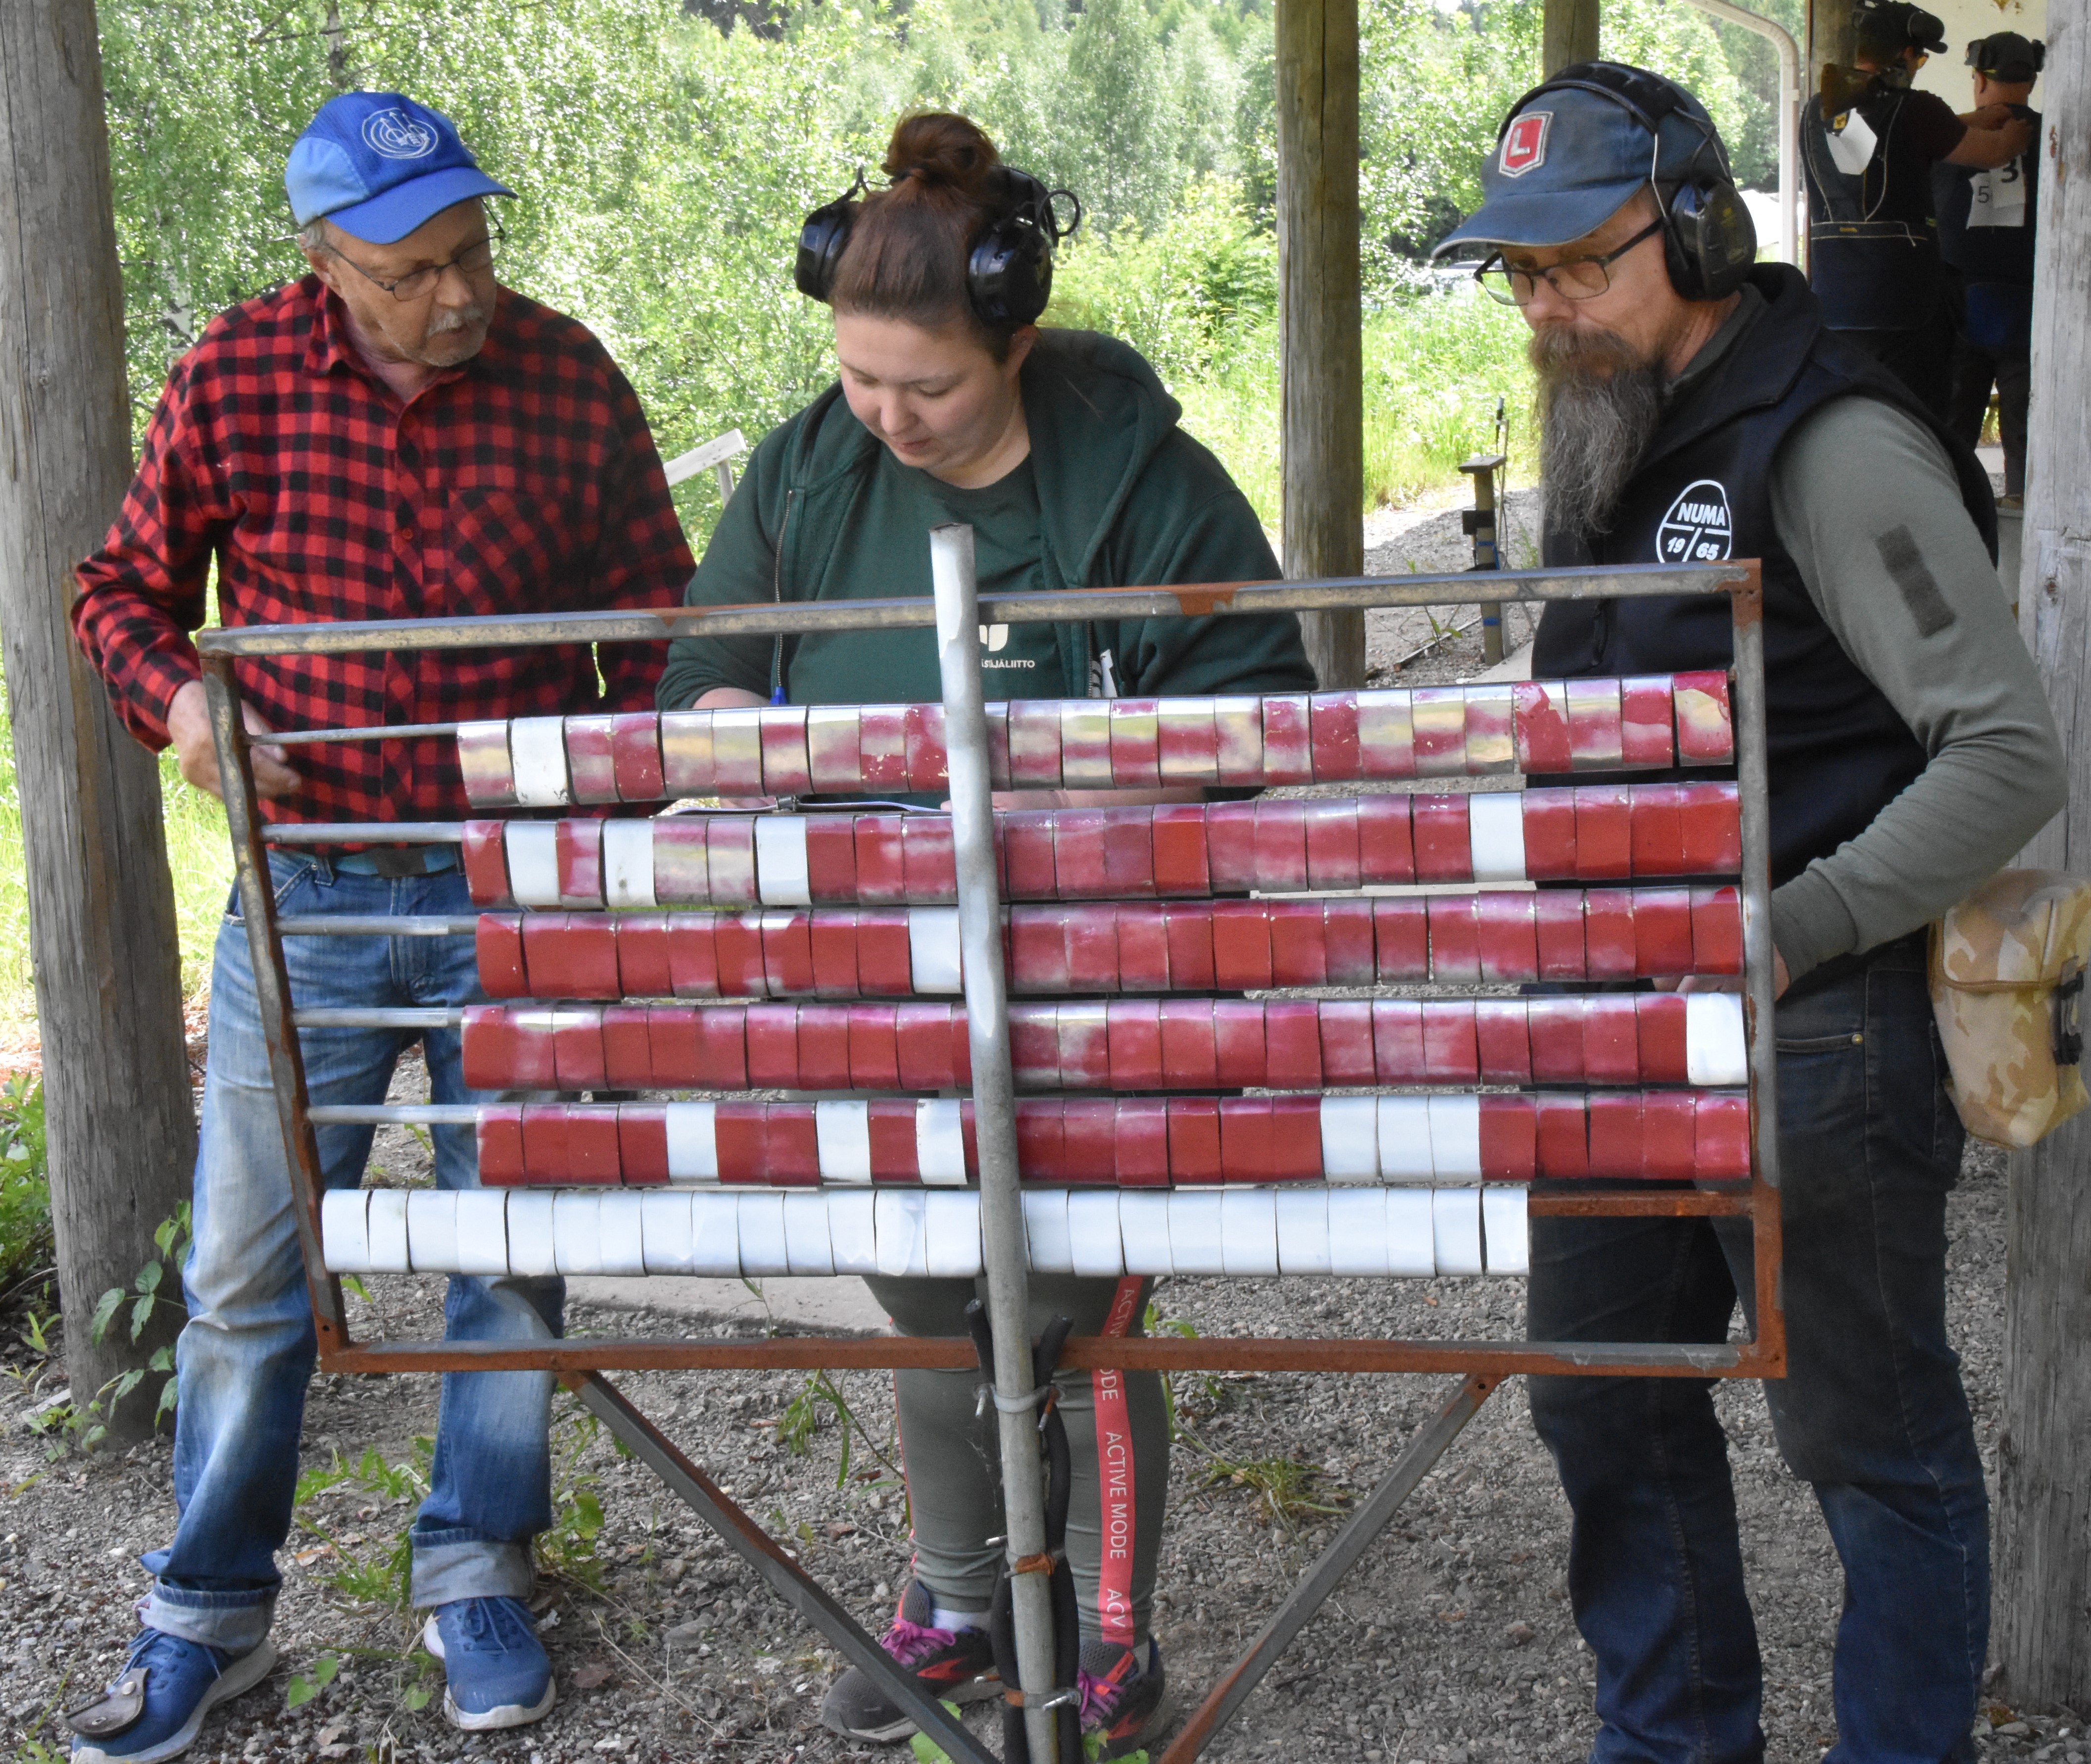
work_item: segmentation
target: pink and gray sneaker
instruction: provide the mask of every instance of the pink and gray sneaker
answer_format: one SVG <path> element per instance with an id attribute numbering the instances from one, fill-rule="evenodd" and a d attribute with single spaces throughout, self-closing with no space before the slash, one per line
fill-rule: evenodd
<path id="1" fill-rule="evenodd" d="M 1081 1724 L 1087 1759 L 1110 1760 L 1146 1747 L 1162 1733 L 1172 1714 L 1171 1701 L 1158 1645 L 1150 1637 L 1144 1649 L 1123 1646 L 1097 1639 L 1083 1641 L 1080 1654 L 1077 1680 L 1081 1698 Z"/>
<path id="2" fill-rule="evenodd" d="M 887 1654 L 912 1672 L 925 1690 L 939 1699 L 962 1705 L 995 1696 L 1001 1689 L 985 1627 L 951 1631 L 932 1626 L 932 1597 L 920 1582 L 911 1579 L 903 1594 L 895 1618 L 880 1643 Z M 883 1744 L 900 1740 L 917 1732 L 916 1723 L 860 1669 L 852 1667 L 839 1676 L 824 1698 L 819 1719 L 828 1730 L 858 1740 Z"/>

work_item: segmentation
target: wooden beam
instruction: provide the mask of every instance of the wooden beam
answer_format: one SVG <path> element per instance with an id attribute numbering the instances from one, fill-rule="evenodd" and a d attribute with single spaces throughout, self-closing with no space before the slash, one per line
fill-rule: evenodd
<path id="1" fill-rule="evenodd" d="M 1856 35 L 1852 18 L 1853 7 L 1847 0 L 1807 0 L 1805 12 L 1807 32 L 1804 49 L 1806 67 L 1805 88 L 1800 96 L 1804 103 L 1821 89 L 1821 71 L 1826 64 L 1850 67 L 1855 59 Z"/>
<path id="2" fill-rule="evenodd" d="M 1999 1447 L 1994 1650 L 2014 1703 L 2091 1707 L 2091 1358 L 2083 1349 L 2091 1337 L 2091 1114 L 2083 1115 L 2014 1162 L 2008 1202 L 2004 1423 Z M 2041 110 L 2044 112 L 2033 340 L 2033 397 L 2020 602 L 2021 620 L 2054 709 L 2066 753 L 2082 755 L 2091 740 L 2091 408 L 2080 393 L 2091 368 L 2091 32 L 2080 7 L 2050 11 Z M 2067 807 L 2028 852 L 2026 862 L 2083 873 L 2091 871 L 2091 770 L 2072 766 Z"/>
<path id="3" fill-rule="evenodd" d="M 1597 58 L 1599 54 L 1599 0 L 1543 0 L 1541 72 L 1549 78 L 1563 67 Z"/>
<path id="4" fill-rule="evenodd" d="M 1362 571 L 1363 442 L 1358 186 L 1359 43 L 1356 0 L 1278 0 L 1275 22 L 1282 352 L 1283 563 L 1288 578 L 1356 576 Z M 1308 656 L 1324 688 L 1361 686 L 1365 677 L 1365 615 L 1340 611 L 1300 615 Z"/>
<path id="5" fill-rule="evenodd" d="M 124 1318 L 94 1347 L 87 1322 L 101 1292 L 126 1287 L 153 1253 L 152 1231 L 187 1193 L 196 1140 L 180 1008 L 178 934 L 164 842 L 157 765 L 116 722 L 101 684 L 74 645 L 67 623 L 75 563 L 106 534 L 132 470 L 119 282 L 93 0 L 10 0 L 0 8 L 0 628 L 26 851 L 31 942 L 42 1046 L 52 1197 L 68 1379 L 80 1405 L 170 1336 L 180 1312 L 176 1292 L 135 1348 Z M 161 1380 L 153 1378 L 116 1414 L 110 1434 L 120 1438 L 149 1428 Z"/>

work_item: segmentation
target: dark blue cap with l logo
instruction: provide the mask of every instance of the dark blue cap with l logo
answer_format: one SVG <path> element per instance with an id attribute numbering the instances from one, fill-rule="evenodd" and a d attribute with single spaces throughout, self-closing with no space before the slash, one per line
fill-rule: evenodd
<path id="1" fill-rule="evenodd" d="M 1485 201 L 1476 213 L 1433 250 L 1435 257 L 1475 244 L 1545 248 L 1566 244 L 1595 231 L 1643 188 L 1682 179 L 1691 171 L 1726 174 L 1726 153 L 1702 106 L 1684 89 L 1638 69 L 1592 63 L 1563 69 L 1557 80 L 1529 93 L 1507 121 L 1481 172 Z"/>
<path id="2" fill-rule="evenodd" d="M 397 242 L 446 209 L 475 196 L 514 193 L 483 173 L 447 118 L 397 93 L 351 93 L 336 97 L 323 106 L 291 151 L 285 175 L 286 191 L 299 226 L 323 216 L 356 239 L 379 245 Z"/>

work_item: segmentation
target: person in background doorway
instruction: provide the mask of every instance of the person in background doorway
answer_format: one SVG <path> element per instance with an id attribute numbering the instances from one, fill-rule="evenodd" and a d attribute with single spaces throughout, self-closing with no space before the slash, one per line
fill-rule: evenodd
<path id="1" fill-rule="evenodd" d="M 1934 168 L 1934 194 L 1941 255 L 1949 273 L 1955 325 L 1947 421 L 1954 433 L 1971 448 L 1979 441 L 1993 385 L 1996 390 L 2005 470 L 2004 503 L 2019 507 L 2024 496 L 2039 167 L 2037 145 L 2042 119 L 2028 101 L 2045 58 L 2044 44 L 2007 30 L 1969 44 L 1967 54 L 1977 112 L 2000 106 L 2032 131 L 2034 145 L 1998 167 L 1981 169 L 1944 162 Z"/>
<path id="2" fill-rule="evenodd" d="M 799 287 L 832 306 L 839 381 L 761 442 L 687 592 L 692 606 L 834 601 L 929 592 L 929 530 L 944 522 L 972 526 L 981 594 L 1276 578 L 1280 571 L 1252 509 L 1218 461 L 1178 425 L 1181 409 L 1136 352 L 1108 336 L 1037 327 L 1049 290 L 1058 196 L 1011 166 L 968 119 L 928 113 L 896 127 L 883 164 L 890 186 L 816 211 L 800 236 Z M 1080 1719 L 1092 1758 L 1145 1746 L 1170 1712 L 1161 1652 L 1149 1631 L 1168 1473 L 1169 1438 L 1160 1376 L 1097 1371 L 1055 1378 L 1074 1469 L 1067 1547 L 1080 1605 Z M 999 1693 L 985 1624 L 1003 1550 L 994 1412 L 978 1412 L 974 1373 L 907 1369 L 896 1375 L 899 1423 L 913 1516 L 916 1562 L 882 1645 L 941 1697 L 964 1702 Z M 983 633 L 988 697 L 1007 699 L 1303 691 L 1313 684 L 1295 618 L 1282 615 L 990 626 Z M 675 642 L 659 692 L 663 709 L 938 700 L 941 681 L 932 633 L 912 630 Z M 1140 1332 L 1148 1281 L 1033 1274 L 1029 1287 L 1033 1334 L 1057 1313 L 1072 1318 L 1077 1335 Z M 964 1336 L 973 1280 L 875 1279 L 866 1283 L 903 1334 Z M 877 1744 L 905 1738 L 912 1722 L 854 1667 L 830 1687 L 820 1717 L 831 1730 Z M 1055 791 L 1059 804 L 1154 798 Z"/>
<path id="3" fill-rule="evenodd" d="M 172 748 L 190 785 L 222 792 L 196 646 L 213 572 L 225 625 L 343 622 L 657 606 L 688 576 L 690 557 L 638 399 L 601 345 L 584 326 L 502 286 L 494 267 L 502 235 L 485 199 L 512 193 L 482 172 L 448 119 L 395 93 L 347 93 L 328 102 L 291 151 L 285 185 L 310 274 L 222 314 L 176 365 L 149 425 L 137 474 L 104 546 L 82 564 L 72 624 L 128 731 L 151 749 Z M 173 1538 L 143 1559 L 153 1579 L 126 1666 L 101 1700 L 71 1712 L 75 1764 L 153 1764 L 188 1749 L 209 1710 L 265 1677 L 316 1339 L 260 1004 L 236 895 L 217 941 L 179 1369 Z M 452 742 L 441 739 L 272 746 L 268 731 L 645 709 L 661 666 L 652 646 L 586 647 L 256 658 L 238 665 L 265 818 L 273 822 L 461 822 L 468 811 Z M 536 1722 L 554 1706 L 553 1674 L 531 1614 L 533 1537 L 551 1524 L 547 1372 L 446 1374 L 429 1492 L 411 1530 L 412 1603 L 429 1611 L 423 1642 L 444 1663 L 447 1719 L 472 1732 Z M 272 850 L 267 880 L 284 914 L 470 917 L 457 844 L 387 843 L 373 840 Z M 471 936 L 333 934 L 285 938 L 285 966 L 299 1007 L 459 1007 L 482 1001 Z M 422 1042 L 434 1102 L 467 1103 L 458 1029 L 305 1027 L 298 1037 L 313 1104 L 380 1103 L 399 1057 Z M 451 1341 L 544 1340 L 561 1331 L 562 1282 L 452 1276 L 445 1309 Z M 334 1124 L 316 1129 L 327 1186 L 360 1183 L 374 1128 Z M 445 1189 L 477 1185 L 471 1129 L 433 1128 L 434 1180 Z"/>
<path id="4" fill-rule="evenodd" d="M 1904 0 L 1869 0 L 1855 10 L 1856 71 L 1826 67 L 1821 98 L 1802 106 L 1801 149 L 1811 213 L 1809 277 L 1828 327 L 1876 359 L 1904 382 L 1933 415 L 1944 416 L 1947 403 L 1951 337 L 1933 205 L 1932 170 L 1939 164 L 1981 169 L 2003 167 L 2027 149 L 2032 131 L 1998 104 L 1956 117 L 1942 100 L 1911 84 L 1930 53 L 1945 49 L 1942 24 L 1933 15 Z"/>

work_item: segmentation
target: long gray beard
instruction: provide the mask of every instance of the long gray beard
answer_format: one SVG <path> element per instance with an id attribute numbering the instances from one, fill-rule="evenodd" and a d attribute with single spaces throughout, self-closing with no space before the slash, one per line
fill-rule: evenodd
<path id="1" fill-rule="evenodd" d="M 1541 478 L 1549 526 L 1585 544 L 1610 530 L 1621 494 L 1662 416 L 1664 377 L 1661 361 L 1641 362 L 1621 343 L 1607 336 L 1583 337 L 1559 327 L 1534 332 L 1528 355 L 1538 375 Z"/>

